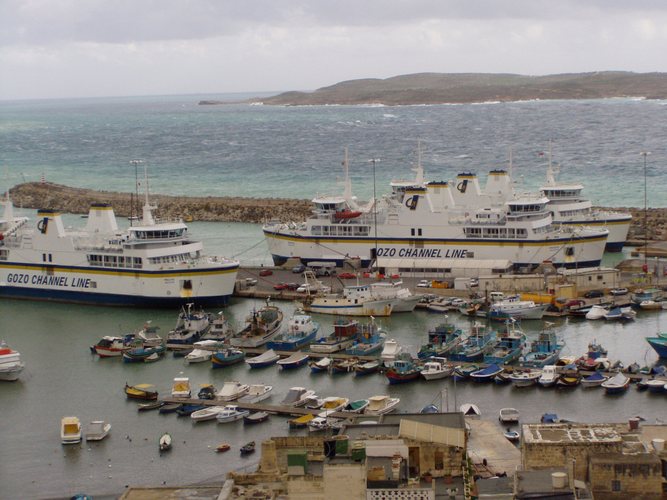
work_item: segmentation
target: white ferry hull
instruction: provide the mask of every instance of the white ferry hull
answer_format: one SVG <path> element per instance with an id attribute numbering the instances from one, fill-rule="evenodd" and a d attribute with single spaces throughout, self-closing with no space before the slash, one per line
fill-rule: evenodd
<path id="1" fill-rule="evenodd" d="M 631 215 L 621 215 L 617 218 L 609 218 L 598 220 L 568 220 L 567 218 L 559 219 L 557 213 L 554 218 L 554 223 L 559 223 L 568 226 L 580 226 L 584 225 L 600 229 L 604 228 L 608 229 L 609 233 L 604 251 L 611 252 L 621 252 L 626 241 L 631 222 Z"/>
<path id="2" fill-rule="evenodd" d="M 578 237 L 574 239 L 565 235 L 561 238 L 538 241 L 500 240 L 428 239 L 383 237 L 377 241 L 378 257 L 425 259 L 461 259 L 472 253 L 475 259 L 486 260 L 506 259 L 512 262 L 516 268 L 537 266 L 545 261 L 551 261 L 554 266 L 572 268 L 598 267 L 601 262 L 607 238 L 605 236 Z M 375 240 L 364 238 L 317 237 L 295 233 L 287 234 L 265 227 L 264 234 L 271 254 L 276 265 L 281 265 L 290 258 L 298 257 L 305 263 L 312 261 L 336 261 L 337 265 L 342 265 L 346 256 L 357 256 L 361 258 L 362 266 L 368 266 L 371 262 L 371 252 L 376 247 Z M 569 246 L 574 248 L 572 255 L 566 255 L 566 250 Z"/>

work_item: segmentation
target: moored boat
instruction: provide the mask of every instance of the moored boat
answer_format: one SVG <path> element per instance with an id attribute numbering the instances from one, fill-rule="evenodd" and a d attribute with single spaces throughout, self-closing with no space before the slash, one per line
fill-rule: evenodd
<path id="1" fill-rule="evenodd" d="M 247 443 L 240 448 L 240 453 L 241 455 L 245 455 L 253 453 L 255 450 L 255 443 L 256 442 L 252 441 Z"/>
<path id="2" fill-rule="evenodd" d="M 218 423 L 227 423 L 238 420 L 242 419 L 250 414 L 249 410 L 244 410 L 235 405 L 226 405 L 224 409 L 217 414 L 216 417 Z"/>
<path id="3" fill-rule="evenodd" d="M 120 357 L 126 351 L 130 349 L 134 346 L 134 336 L 127 336 L 123 337 L 113 336 L 103 336 L 98 342 L 90 347 L 91 351 L 96 354 L 101 358 L 114 357 Z"/>
<path id="4" fill-rule="evenodd" d="M 431 357 L 446 357 L 448 353 L 464 341 L 463 331 L 447 321 L 445 321 L 428 331 L 428 337 L 427 344 L 422 345 L 418 353 L 418 359 L 424 359 Z"/>
<path id="5" fill-rule="evenodd" d="M 354 371 L 355 367 L 358 362 L 358 358 L 348 358 L 346 359 L 334 359 L 331 365 L 330 370 L 331 374 L 342 374 L 352 372 Z"/>
<path id="6" fill-rule="evenodd" d="M 364 411 L 364 414 L 369 415 L 382 415 L 394 411 L 400 403 L 400 398 L 393 398 L 386 395 L 376 395 L 369 398 L 369 404 Z"/>
<path id="7" fill-rule="evenodd" d="M 369 399 L 361 399 L 359 400 L 355 400 L 348 403 L 343 410 L 348 412 L 355 413 L 363 413 L 365 409 L 369 404 Z"/>
<path id="8" fill-rule="evenodd" d="M 354 368 L 355 376 L 360 376 L 367 375 L 372 373 L 376 373 L 379 369 L 380 365 L 380 361 L 376 360 L 372 361 L 361 362 L 357 363 Z"/>
<path id="9" fill-rule="evenodd" d="M 313 321 L 311 316 L 300 312 L 293 315 L 288 322 L 287 332 L 279 334 L 272 340 L 268 342 L 267 348 L 279 351 L 294 351 L 309 345 L 315 340 L 320 327 L 319 323 Z"/>
<path id="10" fill-rule="evenodd" d="M 492 349 L 495 341 L 496 333 L 488 328 L 482 323 L 476 322 L 472 325 L 468 335 L 463 342 L 450 352 L 448 359 L 452 361 L 474 362 L 482 360 L 484 355 Z"/>
<path id="11" fill-rule="evenodd" d="M 190 417 L 193 422 L 200 422 L 212 420 L 216 419 L 218 414 L 226 408 L 223 406 L 209 406 L 194 412 L 190 414 Z"/>
<path id="12" fill-rule="evenodd" d="M 284 399 L 279 403 L 282 405 L 299 407 L 305 405 L 306 401 L 315 394 L 315 391 L 305 389 L 304 387 L 291 387 Z"/>
<path id="13" fill-rule="evenodd" d="M 238 381 L 226 381 L 216 395 L 216 398 L 223 401 L 233 401 L 243 396 L 248 392 L 249 388 L 249 384 L 243 384 Z"/>
<path id="14" fill-rule="evenodd" d="M 386 372 L 385 374 L 390 384 L 397 384 L 415 381 L 421 377 L 421 368 L 415 361 L 409 353 L 401 353 L 393 362 L 390 368 Z"/>
<path id="15" fill-rule="evenodd" d="M 183 344 L 187 345 L 192 344 L 200 340 L 201 336 L 208 332 L 210 325 L 210 317 L 202 310 L 196 310 L 193 303 L 189 303 L 182 307 L 179 313 L 176 324 L 174 329 L 167 334 L 167 344 Z"/>
<path id="16" fill-rule="evenodd" d="M 185 399 L 190 397 L 191 393 L 189 378 L 180 376 L 179 377 L 175 377 L 173 381 L 171 394 L 172 398 L 178 398 Z"/>
<path id="17" fill-rule="evenodd" d="M 80 443 L 82 439 L 81 424 L 78 418 L 79 417 L 71 416 L 61 418 L 61 429 L 60 433 L 61 437 L 61 443 L 65 445 Z"/>
<path id="18" fill-rule="evenodd" d="M 272 394 L 273 386 L 269 385 L 261 384 L 250 384 L 248 387 L 248 391 L 240 398 L 237 400 L 241 403 L 250 403 L 255 404 L 265 400 L 269 398 Z"/>
<path id="19" fill-rule="evenodd" d="M 542 375 L 542 370 L 538 369 L 528 369 L 526 370 L 516 370 L 511 374 L 509 378 L 514 387 L 518 388 L 529 387 L 537 384 Z"/>
<path id="20" fill-rule="evenodd" d="M 469 376 L 473 381 L 478 382 L 488 382 L 492 381 L 495 376 L 503 371 L 503 368 L 495 364 L 491 364 L 483 368 L 472 372 L 471 372 Z"/>
<path id="21" fill-rule="evenodd" d="M 355 342 L 345 350 L 345 353 L 354 356 L 369 356 L 374 354 L 383 350 L 385 342 L 386 333 L 377 326 L 373 317 L 371 317 L 371 322 L 367 324 L 361 324 Z"/>
<path id="22" fill-rule="evenodd" d="M 514 408 L 502 408 L 499 412 L 499 421 L 502 423 L 516 423 L 519 421 L 520 415 L 519 411 Z"/>
<path id="23" fill-rule="evenodd" d="M 505 321 L 511 318 L 518 320 L 541 320 L 549 304 L 538 304 L 533 301 L 529 301 L 520 300 L 520 296 L 513 296 L 491 304 L 487 316 L 490 319 L 498 321 Z"/>
<path id="24" fill-rule="evenodd" d="M 243 362 L 245 359 L 245 354 L 242 350 L 234 348 L 226 348 L 221 350 L 214 352 L 211 357 L 212 368 L 223 368 L 234 364 Z"/>
<path id="25" fill-rule="evenodd" d="M 521 366 L 536 368 L 542 368 L 548 365 L 553 365 L 558 359 L 563 348 L 563 344 L 558 341 L 556 334 L 553 328 L 553 323 L 547 322 L 543 331 L 539 335 L 537 339 L 531 342 L 529 350 L 520 360 Z"/>
<path id="26" fill-rule="evenodd" d="M 298 368 L 307 364 L 309 359 L 309 354 L 302 352 L 296 352 L 286 358 L 281 359 L 277 361 L 277 365 L 283 370 L 287 369 L 291 369 Z"/>
<path id="27" fill-rule="evenodd" d="M 585 315 L 587 320 L 597 320 L 605 318 L 609 311 L 609 309 L 601 305 L 593 304 Z"/>
<path id="28" fill-rule="evenodd" d="M 25 366 L 21 360 L 21 356 L 19 352 L 12 349 L 3 341 L 0 344 L 0 380 L 9 381 L 16 381 L 19 377 Z"/>
<path id="29" fill-rule="evenodd" d="M 655 337 L 645 337 L 645 338 L 649 345 L 653 348 L 660 358 L 667 358 L 667 333 L 662 333 Z"/>
<path id="30" fill-rule="evenodd" d="M 307 427 L 308 423 L 315 418 L 315 415 L 309 413 L 289 420 L 288 423 L 290 429 L 299 429 Z"/>
<path id="31" fill-rule="evenodd" d="M 216 452 L 219 453 L 225 452 L 228 451 L 231 447 L 229 443 L 224 442 L 216 446 Z"/>
<path id="32" fill-rule="evenodd" d="M 167 432 L 164 432 L 159 439 L 158 444 L 159 452 L 162 453 L 171 450 L 172 446 L 172 439 L 171 435 Z"/>
<path id="33" fill-rule="evenodd" d="M 602 385 L 606 381 L 610 378 L 597 371 L 590 375 L 582 378 L 581 383 L 582 388 L 587 388 L 598 387 Z"/>
<path id="34" fill-rule="evenodd" d="M 147 347 L 136 347 L 123 351 L 122 356 L 123 362 L 128 363 L 143 362 L 151 356 L 162 357 L 166 351 L 166 346 L 162 345 L 157 346 Z"/>
<path id="35" fill-rule="evenodd" d="M 328 372 L 333 362 L 332 358 L 326 357 L 318 359 L 309 361 L 308 363 L 312 373 Z"/>
<path id="36" fill-rule="evenodd" d="M 385 344 L 380 356 L 381 360 L 385 366 L 391 366 L 396 358 L 402 353 L 403 348 L 397 340 L 393 339 L 385 340 Z"/>
<path id="37" fill-rule="evenodd" d="M 427 380 L 433 380 L 445 378 L 451 375 L 454 370 L 454 366 L 447 362 L 447 358 L 433 357 L 424 363 L 421 373 L 422 377 Z"/>
<path id="38" fill-rule="evenodd" d="M 103 420 L 98 420 L 90 422 L 86 429 L 85 436 L 85 441 L 98 441 L 102 440 L 107 437 L 111 429 L 111 424 Z"/>
<path id="39" fill-rule="evenodd" d="M 359 331 L 359 325 L 357 321 L 347 318 L 336 318 L 333 325 L 334 330 L 331 334 L 318 340 L 310 345 L 310 351 L 317 353 L 324 353 L 329 354 L 343 350 L 351 346 L 357 339 Z"/>
<path id="40" fill-rule="evenodd" d="M 259 355 L 252 358 L 246 358 L 245 362 L 251 368 L 262 368 L 270 366 L 276 363 L 281 357 L 272 349 L 270 349 Z"/>
<path id="41" fill-rule="evenodd" d="M 151 400 L 157 400 L 158 396 L 158 392 L 153 384 L 142 384 L 130 385 L 126 383 L 125 386 L 125 392 L 128 399 Z"/>
<path id="42" fill-rule="evenodd" d="M 517 327 L 517 322 L 513 319 L 506 320 L 506 332 L 498 335 L 496 341 L 493 345 L 483 356 L 484 363 L 503 365 L 512 363 L 518 359 L 521 355 L 527 338 L 521 329 Z"/>
<path id="43" fill-rule="evenodd" d="M 268 412 L 262 411 L 256 411 L 258 412 L 253 412 L 243 417 L 244 424 L 255 424 L 264 422 L 268 420 L 270 415 Z"/>
<path id="44" fill-rule="evenodd" d="M 278 307 L 271 305 L 267 297 L 266 305 L 258 310 L 254 308 L 251 313 L 246 319 L 246 326 L 239 332 L 230 339 L 230 344 L 235 347 L 259 347 L 271 340 L 279 333 L 283 319 L 283 313 Z"/>
<path id="45" fill-rule="evenodd" d="M 605 389 L 606 394 L 620 394 L 626 392 L 630 384 L 630 379 L 621 373 L 618 373 L 612 377 L 601 384 L 601 387 Z"/>
<path id="46" fill-rule="evenodd" d="M 200 399 L 210 400 L 215 398 L 216 392 L 216 387 L 211 384 L 202 384 L 198 393 L 197 396 Z"/>

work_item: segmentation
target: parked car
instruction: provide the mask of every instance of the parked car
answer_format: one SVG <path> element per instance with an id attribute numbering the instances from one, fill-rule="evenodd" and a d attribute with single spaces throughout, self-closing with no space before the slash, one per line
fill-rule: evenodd
<path id="1" fill-rule="evenodd" d="M 585 301 L 584 301 L 580 299 L 571 299 L 567 301 L 566 301 L 564 305 L 565 307 L 570 308 L 575 308 L 580 307 L 585 305 Z"/>
<path id="2" fill-rule="evenodd" d="M 415 286 L 422 288 L 430 288 L 431 286 L 431 281 L 429 280 L 420 280 L 418 284 Z"/>
<path id="3" fill-rule="evenodd" d="M 345 272 L 338 274 L 338 276 L 341 279 L 353 279 L 355 278 L 355 274 L 349 272 Z"/>
<path id="4" fill-rule="evenodd" d="M 271 276 L 273 273 L 273 271 L 269 269 L 263 269 L 259 271 L 259 276 L 263 277 L 267 276 Z"/>
<path id="5" fill-rule="evenodd" d="M 479 285 L 479 279 L 477 278 L 471 278 L 469 282 L 471 288 L 472 287 L 478 287 Z"/>
<path id="6" fill-rule="evenodd" d="M 247 286 L 253 286 L 257 285 L 258 281 L 257 279 L 251 278 L 247 277 L 249 278 L 245 278 L 246 287 Z"/>
<path id="7" fill-rule="evenodd" d="M 287 289 L 291 291 L 295 291 L 299 288 L 299 284 L 295 283 L 287 283 Z"/>
<path id="8" fill-rule="evenodd" d="M 288 289 L 288 284 L 283 282 L 276 284 L 273 286 L 274 290 L 278 290 L 279 291 Z"/>
<path id="9" fill-rule="evenodd" d="M 599 290 L 589 290 L 591 291 L 587 291 L 584 295 L 585 298 L 596 298 L 603 297 L 604 295 L 603 291 Z"/>
<path id="10" fill-rule="evenodd" d="M 306 266 L 303 264 L 298 264 L 292 268 L 292 273 L 299 274 L 303 273 L 306 269 Z"/>
<path id="11" fill-rule="evenodd" d="M 627 288 L 623 287 L 621 288 L 614 288 L 610 290 L 610 294 L 615 296 L 619 296 L 628 294 L 629 292 L 629 290 Z"/>

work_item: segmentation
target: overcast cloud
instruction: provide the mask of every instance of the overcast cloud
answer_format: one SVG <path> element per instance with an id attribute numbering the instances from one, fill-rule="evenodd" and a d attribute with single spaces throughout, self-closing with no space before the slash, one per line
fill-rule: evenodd
<path id="1" fill-rule="evenodd" d="M 656 0 L 458 0 L 339 0 L 335 1 L 299 0 L 106 0 L 0 0 L 0 99 L 229 92 L 313 89 L 343 80 L 371 77 L 380 78 L 415 72 L 505 72 L 537 75 L 542 74 L 604 70 L 667 71 L 667 2 Z"/>

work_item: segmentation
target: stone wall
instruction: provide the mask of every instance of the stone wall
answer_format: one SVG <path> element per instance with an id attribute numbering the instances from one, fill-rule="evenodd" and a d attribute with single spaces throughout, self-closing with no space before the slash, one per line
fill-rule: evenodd
<path id="1" fill-rule="evenodd" d="M 592 492 L 596 498 L 624 498 L 640 500 L 657 500 L 662 498 L 662 469 L 660 460 L 655 454 L 633 455 L 622 455 L 614 454 L 591 457 L 589 473 Z"/>
<path id="2" fill-rule="evenodd" d="M 595 443 L 577 442 L 545 443 L 523 443 L 522 458 L 524 468 L 528 470 L 554 468 L 564 468 L 568 471 L 574 469 L 575 478 L 584 481 L 588 480 L 588 466 L 590 457 L 610 453 L 621 453 L 622 443 L 618 442 L 599 442 Z"/>

